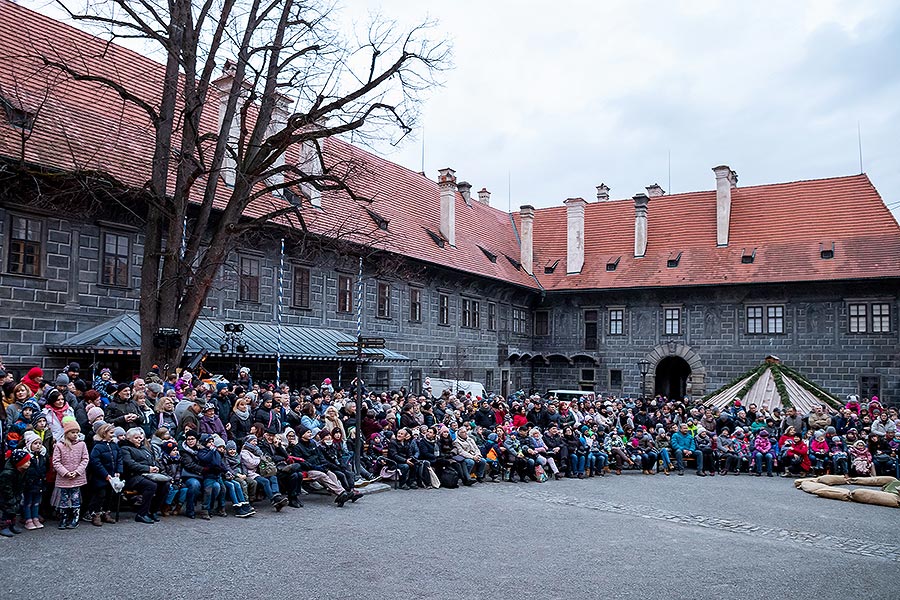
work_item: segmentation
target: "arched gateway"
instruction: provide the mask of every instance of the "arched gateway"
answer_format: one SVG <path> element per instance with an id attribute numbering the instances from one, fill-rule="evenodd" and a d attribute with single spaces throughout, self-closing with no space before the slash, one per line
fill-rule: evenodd
<path id="1" fill-rule="evenodd" d="M 697 397 L 705 394 L 706 370 L 699 354 L 689 346 L 673 342 L 656 346 L 646 357 L 651 363 L 648 378 L 648 388 L 653 390 L 655 394 L 665 395 L 669 398 L 682 398 L 687 395 Z"/>

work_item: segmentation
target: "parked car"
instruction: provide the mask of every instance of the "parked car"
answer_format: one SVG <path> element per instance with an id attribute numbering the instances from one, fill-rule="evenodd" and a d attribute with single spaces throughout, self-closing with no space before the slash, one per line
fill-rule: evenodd
<path id="1" fill-rule="evenodd" d="M 574 390 L 563 390 L 560 389 L 556 390 L 548 390 L 548 396 L 554 396 L 559 400 L 569 402 L 577 401 L 583 397 L 592 403 L 596 400 L 596 395 L 594 391 Z"/>
<path id="2" fill-rule="evenodd" d="M 429 377 L 426 381 L 425 391 L 428 389 L 427 384 L 430 383 L 432 396 L 439 397 L 445 389 L 450 390 L 454 394 L 462 394 L 471 393 L 473 397 L 478 396 L 486 398 L 486 391 L 484 385 L 478 382 L 452 379 L 446 379 L 433 377 Z"/>

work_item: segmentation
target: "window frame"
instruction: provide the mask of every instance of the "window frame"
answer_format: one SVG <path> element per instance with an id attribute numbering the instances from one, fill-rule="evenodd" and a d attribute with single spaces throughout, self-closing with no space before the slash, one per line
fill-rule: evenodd
<path id="1" fill-rule="evenodd" d="M 511 332 L 518 335 L 527 335 L 527 310 L 524 308 L 513 306 L 511 310 L 511 316 L 510 320 Z"/>
<path id="2" fill-rule="evenodd" d="M 472 328 L 472 323 L 473 319 L 472 314 L 472 306 L 473 300 L 464 297 L 460 299 L 460 326 L 464 328 Z"/>
<path id="3" fill-rule="evenodd" d="M 543 309 L 534 311 L 533 316 L 533 335 L 536 337 L 547 337 L 551 335 L 551 321 L 550 310 Z M 541 317 L 540 328 L 539 327 L 539 317 Z"/>
<path id="4" fill-rule="evenodd" d="M 376 284 L 376 317 L 383 319 L 391 319 L 391 314 L 390 306 L 391 300 L 391 285 L 386 282 L 378 281 Z"/>
<path id="5" fill-rule="evenodd" d="M 292 265 L 292 291 L 291 304 L 292 308 L 303 309 L 311 309 L 311 282 L 312 274 L 310 268 L 300 265 Z M 305 272 L 305 282 L 298 281 L 298 277 Z M 301 292 L 300 297 L 300 301 L 298 301 L 298 290 Z M 303 302 L 305 297 L 305 305 Z"/>
<path id="6" fill-rule="evenodd" d="M 353 278 L 349 275 L 339 273 L 337 277 L 336 292 L 337 290 L 337 313 L 342 314 L 352 314 L 353 310 Z M 344 286 L 345 281 L 347 285 Z"/>
<path id="7" fill-rule="evenodd" d="M 596 309 L 585 309 L 583 315 L 584 320 L 583 337 L 583 348 L 586 350 L 597 350 L 599 346 L 600 320 L 600 312 Z M 588 335 L 589 324 L 593 325 L 593 336 Z M 593 314 L 593 319 L 588 317 Z"/>
<path id="8" fill-rule="evenodd" d="M 891 321 L 891 304 L 887 302 L 876 302 L 870 303 L 870 331 L 874 334 L 888 334 L 892 332 Z M 880 314 L 875 315 L 877 306 Z M 876 322 L 880 324 L 876 327 Z M 886 310 L 886 312 L 881 312 Z"/>
<path id="9" fill-rule="evenodd" d="M 754 305 L 745 307 L 746 333 L 749 335 L 765 335 L 766 316 L 765 305 Z"/>
<path id="10" fill-rule="evenodd" d="M 390 387 L 390 369 L 376 369 L 375 374 L 375 387 L 378 392 L 385 391 Z"/>
<path id="11" fill-rule="evenodd" d="M 131 235 L 123 231 L 107 230 L 101 230 L 100 241 L 101 250 L 100 254 L 99 277 L 99 282 L 102 286 L 121 288 L 128 288 L 130 280 L 130 263 L 132 242 Z M 107 259 L 111 256 L 116 259 L 124 259 L 124 274 L 122 283 L 117 280 L 107 281 L 106 278 L 108 272 L 107 267 Z M 108 254 L 108 236 L 124 239 L 125 245 L 125 251 L 124 255 L 118 253 L 119 247 L 119 240 L 117 240 L 116 247 L 117 253 L 112 255 Z"/>
<path id="12" fill-rule="evenodd" d="M 608 320 L 607 335 L 612 336 L 621 336 L 625 335 L 625 329 L 624 325 L 625 321 L 625 307 L 609 307 L 607 311 Z M 618 323 L 618 331 L 614 331 L 614 324 Z M 617 314 L 618 318 L 614 318 Z"/>
<path id="13" fill-rule="evenodd" d="M 259 257 L 244 255 L 239 255 L 238 268 L 238 291 L 239 293 L 238 298 L 239 302 L 259 304 L 261 295 L 261 280 L 262 262 Z M 249 265 L 251 272 L 254 265 L 257 274 L 245 273 L 245 264 Z M 252 281 L 246 277 L 255 278 L 255 286 L 251 286 L 244 281 Z M 255 298 L 246 296 L 251 292 L 255 292 Z"/>
<path id="14" fill-rule="evenodd" d="M 868 325 L 869 304 L 865 302 L 848 303 L 848 333 L 853 334 L 869 334 Z M 859 309 L 862 309 L 862 314 L 859 314 Z M 856 309 L 857 314 L 854 315 L 854 309 Z M 856 328 L 853 327 L 855 323 Z"/>
<path id="15" fill-rule="evenodd" d="M 765 316 L 766 314 L 766 335 L 783 335 L 785 332 L 785 306 L 780 304 L 776 304 L 772 305 L 766 305 Z M 775 323 L 776 327 L 773 327 L 773 323 Z"/>
<path id="16" fill-rule="evenodd" d="M 47 232 L 47 220 L 40 216 L 15 212 L 10 212 L 6 222 L 8 228 L 6 237 L 8 241 L 4 246 L 4 253 L 3 272 L 10 275 L 23 277 L 44 278 Z M 34 262 L 35 272 L 31 273 L 12 270 L 10 261 L 14 255 L 13 246 L 17 240 L 26 244 L 37 244 L 34 254 Z M 13 238 L 14 225 L 17 219 L 23 220 L 27 223 L 36 223 L 40 228 L 37 236 L 38 240 L 27 239 L 30 228 L 26 226 L 26 239 Z M 24 260 L 26 254 L 23 247 L 21 254 Z M 24 261 L 21 266 L 25 266 Z"/>
<path id="17" fill-rule="evenodd" d="M 682 307 L 667 306 L 669 307 L 663 307 L 663 317 L 664 323 L 663 334 L 669 336 L 677 336 L 682 334 L 682 329 L 681 325 L 682 317 Z M 675 316 L 669 316 L 671 312 Z"/>
<path id="18" fill-rule="evenodd" d="M 490 331 L 497 331 L 497 306 L 495 302 L 487 302 L 487 329 Z"/>
<path id="19" fill-rule="evenodd" d="M 420 323 L 422 322 L 422 309 L 423 291 L 421 287 L 411 286 L 409 288 L 410 297 L 409 308 L 409 322 Z"/>
<path id="20" fill-rule="evenodd" d="M 450 326 L 450 295 L 443 292 L 438 295 L 438 325 L 443 326 Z"/>

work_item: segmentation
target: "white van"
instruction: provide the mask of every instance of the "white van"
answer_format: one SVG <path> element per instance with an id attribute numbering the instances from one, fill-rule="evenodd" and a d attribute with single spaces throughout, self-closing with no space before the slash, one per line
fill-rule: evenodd
<path id="1" fill-rule="evenodd" d="M 477 396 L 484 398 L 486 397 L 486 391 L 482 383 L 470 381 L 430 377 L 426 379 L 423 391 L 427 391 L 427 387 L 430 382 L 432 397 L 440 397 L 444 389 L 450 390 L 452 394 L 463 395 L 470 392 L 473 398 Z"/>
<path id="2" fill-rule="evenodd" d="M 577 402 L 582 397 L 592 403 L 596 401 L 596 395 L 594 391 L 564 390 L 548 390 L 548 396 L 555 396 L 559 401 L 572 402 Z"/>

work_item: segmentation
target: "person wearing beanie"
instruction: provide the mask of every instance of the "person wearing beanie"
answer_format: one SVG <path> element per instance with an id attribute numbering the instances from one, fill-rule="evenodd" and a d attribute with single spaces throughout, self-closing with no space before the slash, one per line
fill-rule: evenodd
<path id="1" fill-rule="evenodd" d="M 297 453 L 288 459 L 295 463 L 299 463 L 301 469 L 306 473 L 306 477 L 317 482 L 335 496 L 334 502 L 341 508 L 348 501 L 355 502 L 363 496 L 357 490 L 346 490 L 342 487 L 338 478 L 328 467 L 328 463 L 321 450 L 312 439 L 313 434 L 311 430 L 301 425 L 297 432 L 299 440 L 291 449 Z"/>
<path id="2" fill-rule="evenodd" d="M 90 406 L 87 411 L 88 422 L 92 425 L 98 421 L 104 420 L 104 413 L 102 409 L 96 406 Z"/>
<path id="3" fill-rule="evenodd" d="M 219 479 L 219 483 L 223 491 L 221 503 L 221 509 L 224 513 L 224 501 L 225 497 L 231 500 L 236 516 L 242 518 L 252 516 L 255 512 L 247 501 L 244 490 L 240 483 L 240 473 L 234 470 L 232 463 L 228 463 L 227 444 L 223 438 L 218 435 L 212 435 L 212 443 L 216 451 L 220 456 L 221 464 L 223 468 Z M 235 456 L 234 462 L 239 468 L 240 460 Z"/>
<path id="4" fill-rule="evenodd" d="M 32 456 L 24 449 L 18 448 L 13 450 L 0 474 L 0 529 L 0 536 L 10 538 L 25 531 L 17 526 L 16 521 L 21 505 L 24 475 L 30 466 Z"/>
<path id="5" fill-rule="evenodd" d="M 183 483 L 181 458 L 177 442 L 170 438 L 158 444 L 159 463 L 161 468 L 161 472 L 171 478 L 168 492 L 161 509 L 161 517 L 179 514 L 187 499 L 188 487 Z"/>
<path id="6" fill-rule="evenodd" d="M 132 397 L 132 390 L 128 385 L 123 383 L 117 386 L 106 408 L 106 421 L 115 425 L 125 428 L 139 427 L 145 424 L 146 420 L 144 411 Z"/>
<path id="7" fill-rule="evenodd" d="M 111 487 L 113 478 L 120 478 L 124 468 L 123 463 L 123 456 L 114 434 L 116 429 L 113 425 L 100 421 L 96 421 L 93 426 L 94 432 L 94 444 L 90 452 L 89 468 L 91 492 L 85 517 L 89 519 L 92 525 L 99 527 L 104 523 L 110 524 L 115 522 L 111 515 L 112 499 L 115 495 Z"/>
<path id="8" fill-rule="evenodd" d="M 227 431 L 223 425 L 222 421 L 216 413 L 216 405 L 210 402 L 204 405 L 199 421 L 199 432 L 213 435 L 217 435 L 222 438 L 227 438 Z"/>
<path id="9" fill-rule="evenodd" d="M 22 510 L 25 521 L 25 529 L 31 530 L 43 528 L 40 518 L 39 509 L 43 496 L 44 486 L 47 474 L 47 452 L 44 447 L 42 438 L 33 431 L 26 431 L 24 435 L 24 443 L 23 447 L 31 456 L 30 465 L 23 475 L 23 495 Z"/>
<path id="10" fill-rule="evenodd" d="M 103 406 L 107 406 L 110 402 L 109 385 L 116 385 L 116 383 L 112 377 L 110 368 L 103 368 L 94 380 L 92 387 L 99 393 Z"/>
<path id="11" fill-rule="evenodd" d="M 85 442 L 81 440 L 80 427 L 74 417 L 68 415 L 62 419 L 63 437 L 55 444 L 52 456 L 52 465 L 56 473 L 56 489 L 53 496 L 58 498 L 55 506 L 59 512 L 60 516 L 59 529 L 74 529 L 78 524 L 80 516 L 81 500 L 81 487 L 87 483 L 86 473 L 89 461 L 89 456 Z"/>

